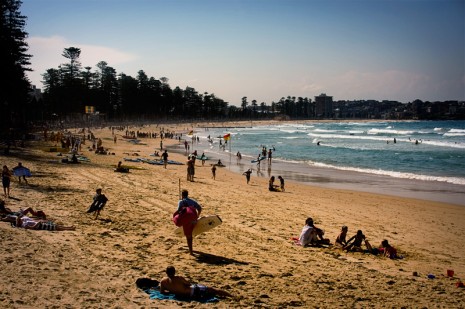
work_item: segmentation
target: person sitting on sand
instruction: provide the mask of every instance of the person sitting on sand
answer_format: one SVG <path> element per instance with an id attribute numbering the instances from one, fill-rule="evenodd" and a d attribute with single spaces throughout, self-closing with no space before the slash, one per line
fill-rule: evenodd
<path id="1" fill-rule="evenodd" d="M 95 217 L 94 220 L 97 219 L 100 213 L 100 212 L 104 207 L 105 206 L 108 199 L 103 193 L 102 195 L 102 189 L 98 188 L 96 191 L 96 193 L 93 198 L 93 203 L 92 203 L 87 211 L 87 213 L 97 212 Z"/>
<path id="2" fill-rule="evenodd" d="M 219 289 L 211 287 L 206 286 L 201 284 L 192 284 L 182 276 L 176 276 L 176 271 L 174 266 L 168 266 L 166 269 L 166 273 L 167 277 L 162 278 L 160 282 L 160 293 L 172 293 L 176 295 L 176 296 L 185 297 L 193 299 L 202 299 L 206 297 L 218 296 L 221 297 L 232 297 L 232 295 L 226 291 Z"/>
<path id="3" fill-rule="evenodd" d="M 305 246 L 317 245 L 326 244 L 330 244 L 330 243 L 329 239 L 327 239 L 323 238 L 324 234 L 323 230 L 314 226 L 313 220 L 311 217 L 307 218 L 305 222 L 305 226 L 303 228 L 299 237 L 299 241 L 300 245 Z"/>
<path id="4" fill-rule="evenodd" d="M 397 254 L 397 250 L 388 243 L 388 239 L 387 241 L 386 239 L 382 241 L 381 246 L 381 250 L 380 250 L 383 254 L 385 256 L 391 259 L 395 259 L 400 257 Z"/>
<path id="5" fill-rule="evenodd" d="M 71 160 L 71 163 L 74 164 L 78 164 L 79 162 L 77 158 L 76 154 L 73 153 Z"/>
<path id="6" fill-rule="evenodd" d="M 224 166 L 221 160 L 219 159 L 217 163 L 218 166 Z"/>
<path id="7" fill-rule="evenodd" d="M 347 237 L 348 227 L 344 225 L 341 230 L 340 234 L 337 237 L 335 242 L 337 246 L 338 245 L 342 247 L 345 247 L 347 244 L 346 235 Z"/>
<path id="8" fill-rule="evenodd" d="M 122 163 L 123 162 L 119 161 L 117 167 L 115 171 L 118 172 L 125 173 L 129 172 L 129 168 L 122 167 Z"/>
<path id="9" fill-rule="evenodd" d="M 368 251 L 371 252 L 373 251 L 372 247 L 361 230 L 358 230 L 356 235 L 352 236 L 347 242 L 347 244 L 344 248 L 347 252 L 350 251 L 363 252 L 362 248 L 361 248 L 363 240 L 365 243 L 365 245 Z"/>
<path id="10" fill-rule="evenodd" d="M 274 185 L 275 177 L 273 176 L 271 176 L 269 182 L 269 191 L 275 191 L 275 192 L 279 191 L 278 188 L 280 188 L 276 185 Z"/>
<path id="11" fill-rule="evenodd" d="M 281 192 L 284 192 L 285 190 L 285 182 L 282 176 L 278 176 L 278 178 L 280 181 L 280 188 Z"/>
<path id="12" fill-rule="evenodd" d="M 13 224 L 15 227 L 19 227 L 27 229 L 38 230 L 62 231 L 74 231 L 76 227 L 72 226 L 66 226 L 59 224 L 53 223 L 55 222 L 39 219 L 35 219 L 25 216 L 18 216 Z"/>

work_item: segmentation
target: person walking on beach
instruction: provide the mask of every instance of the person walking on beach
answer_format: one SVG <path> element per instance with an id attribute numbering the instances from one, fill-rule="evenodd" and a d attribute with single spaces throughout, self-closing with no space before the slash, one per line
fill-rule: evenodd
<path id="1" fill-rule="evenodd" d="M 268 163 L 271 164 L 272 158 L 272 149 L 270 149 L 272 148 L 268 149 Z"/>
<path id="2" fill-rule="evenodd" d="M 215 164 L 213 164 L 211 169 L 212 173 L 212 177 L 215 181 L 216 177 L 216 169 L 217 169 Z"/>
<path id="3" fill-rule="evenodd" d="M 1 175 L 2 179 L 2 183 L 5 197 L 8 198 L 10 197 L 10 186 L 11 178 L 12 174 L 6 165 L 4 165 L 2 171 Z"/>
<path id="4" fill-rule="evenodd" d="M 19 162 L 17 166 L 12 169 L 13 173 L 13 174 L 18 175 L 18 180 L 20 184 L 21 182 L 21 178 L 23 178 L 27 186 L 28 183 L 26 177 L 26 171 L 29 169 L 27 169 L 23 166 L 21 162 Z"/>
<path id="5" fill-rule="evenodd" d="M 168 161 L 168 155 L 167 150 L 165 150 L 162 155 L 162 157 L 165 170 L 166 169 Z"/>
<path id="6" fill-rule="evenodd" d="M 181 194 L 182 199 L 178 202 L 178 206 L 177 210 L 173 215 L 172 219 L 176 226 L 180 227 L 181 225 L 183 228 L 184 234 L 186 238 L 190 254 L 193 255 L 193 238 L 192 234 L 193 230 L 202 211 L 202 207 L 194 200 L 188 197 L 188 190 L 184 189 Z"/>
<path id="7" fill-rule="evenodd" d="M 246 177 L 247 184 L 249 184 L 251 175 L 252 174 L 252 170 L 249 168 L 248 170 L 243 173 L 243 175 L 247 176 Z"/>
<path id="8" fill-rule="evenodd" d="M 191 181 L 192 182 L 194 181 L 195 167 L 195 162 L 192 155 L 188 157 L 187 166 L 187 181 Z"/>
<path id="9" fill-rule="evenodd" d="M 167 277 L 162 278 L 160 282 L 160 293 L 172 293 L 178 296 L 185 297 L 193 299 L 203 299 L 207 297 L 217 296 L 224 297 L 232 297 L 232 295 L 226 291 L 211 287 L 199 284 L 192 284 L 182 276 L 176 276 L 176 271 L 174 266 L 167 266 L 166 273 Z"/>

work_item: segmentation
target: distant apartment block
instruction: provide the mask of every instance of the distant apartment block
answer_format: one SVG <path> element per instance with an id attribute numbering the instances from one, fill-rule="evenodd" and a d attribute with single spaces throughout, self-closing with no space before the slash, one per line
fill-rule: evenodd
<path id="1" fill-rule="evenodd" d="M 318 96 L 315 96 L 315 116 L 318 118 L 331 118 L 333 113 L 333 98 L 332 96 L 328 96 L 324 93 L 323 93 Z"/>

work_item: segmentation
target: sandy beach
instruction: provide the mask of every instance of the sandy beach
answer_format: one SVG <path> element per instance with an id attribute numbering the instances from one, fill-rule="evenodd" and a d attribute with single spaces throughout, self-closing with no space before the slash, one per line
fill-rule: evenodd
<path id="1" fill-rule="evenodd" d="M 216 180 L 212 179 L 210 161 L 203 166 L 197 160 L 194 182 L 186 182 L 186 165 L 163 166 L 137 162 L 123 162 L 124 157 L 148 157 L 155 149 L 159 151 L 160 139 L 141 138 L 141 144 L 132 144 L 122 137 L 125 131 L 116 131 L 117 139 L 115 144 L 111 129 L 91 129 L 112 155 L 99 155 L 87 149 L 92 145 L 88 140 L 81 151 L 91 161 L 78 164 L 64 164 L 56 152 L 45 152 L 41 148 L 55 146 L 51 141 L 29 141 L 24 148 L 14 148 L 9 156 L 1 155 L 1 163 L 11 169 L 20 161 L 33 172 L 28 185 L 12 178 L 10 199 L 6 199 L 7 207 L 13 210 L 30 207 L 42 210 L 52 219 L 63 224 L 76 226 L 76 231 L 53 232 L 19 229 L 1 221 L 0 227 L 2 271 L 0 275 L 0 307 L 5 308 L 167 308 L 180 306 L 191 308 L 245 308 L 249 307 L 282 308 L 288 307 L 321 308 L 347 307 L 356 308 L 463 308 L 465 303 L 465 288 L 456 288 L 456 281 L 465 279 L 465 259 L 463 255 L 465 228 L 465 206 L 393 196 L 311 186 L 288 180 L 285 192 L 269 192 L 267 177 L 253 177 L 247 186 L 245 177 L 226 168 L 217 168 Z M 179 274 L 192 281 L 224 289 L 237 297 L 212 304 L 166 300 L 152 300 L 134 284 L 137 278 L 146 277 L 160 280 L 169 264 L 175 266 Z M 388 240 L 404 258 L 393 260 L 371 254 L 347 252 L 334 248 L 305 248 L 295 245 L 290 237 L 298 237 L 307 217 L 311 217 L 333 243 L 343 225 L 348 225 L 350 237 L 360 228 L 372 245 L 378 246 L 384 238 Z M 194 256 L 189 255 L 185 239 L 174 236 L 175 227 L 171 219 L 179 198 L 179 183 L 203 206 L 203 215 L 218 214 L 223 221 L 222 225 L 194 239 Z M 101 188 L 109 200 L 98 220 L 86 212 L 96 188 Z M 161 125 L 167 130 L 184 133 L 193 128 L 191 124 Z M 131 168 L 129 173 L 115 173 L 114 169 L 119 160 Z M 185 163 L 186 156 L 169 150 L 169 159 Z M 131 127 L 144 132 L 159 132 L 159 126 Z M 179 143 L 176 139 L 164 139 L 164 146 L 169 148 Z M 447 269 L 455 271 L 453 278 L 446 275 Z"/>

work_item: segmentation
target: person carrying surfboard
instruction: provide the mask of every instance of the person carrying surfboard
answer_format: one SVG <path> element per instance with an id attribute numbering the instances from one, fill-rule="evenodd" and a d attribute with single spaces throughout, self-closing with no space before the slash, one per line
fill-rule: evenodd
<path id="1" fill-rule="evenodd" d="M 201 214 L 202 208 L 196 201 L 188 197 L 188 190 L 184 189 L 181 194 L 181 199 L 178 203 L 178 207 L 176 211 L 173 215 L 172 219 L 176 226 L 182 226 L 187 242 L 190 254 L 193 255 L 193 238 L 192 233 L 195 226 L 198 218 Z"/>

